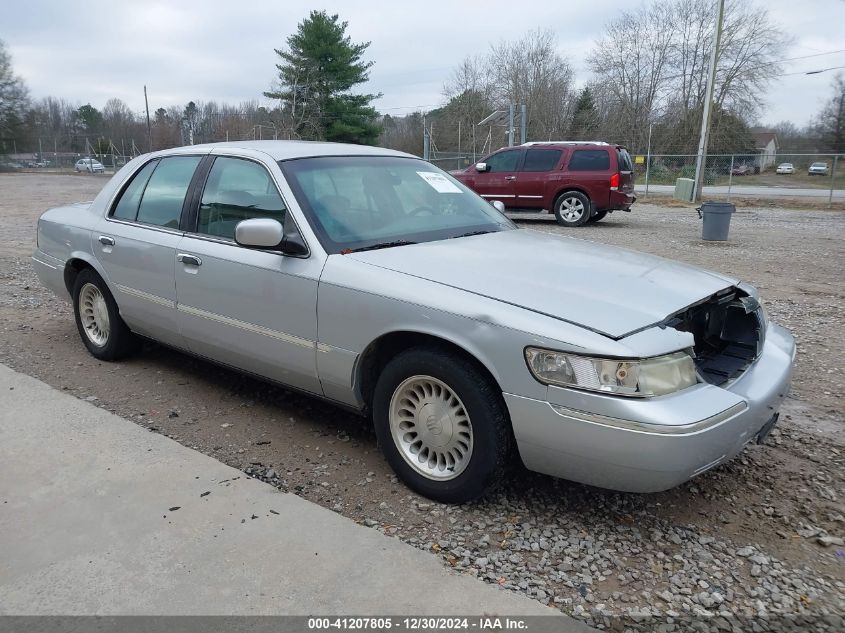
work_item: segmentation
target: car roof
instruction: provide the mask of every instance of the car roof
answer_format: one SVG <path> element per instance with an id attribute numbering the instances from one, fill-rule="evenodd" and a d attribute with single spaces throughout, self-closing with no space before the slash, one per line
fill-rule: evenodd
<path id="1" fill-rule="evenodd" d="M 217 149 L 236 149 L 257 150 L 265 153 L 275 160 L 287 160 L 299 158 L 327 156 L 392 156 L 410 158 L 420 158 L 410 154 L 393 150 L 371 146 L 351 144 L 314 141 L 282 140 L 258 140 L 254 141 L 240 141 L 213 143 L 180 147 L 156 153 L 163 155 L 197 152 L 197 150 L 210 151 Z"/>
<path id="2" fill-rule="evenodd" d="M 564 146 L 568 147 L 575 146 L 589 146 L 612 147 L 620 149 L 626 149 L 621 145 L 608 143 L 603 141 L 536 141 L 523 143 L 522 146 Z"/>

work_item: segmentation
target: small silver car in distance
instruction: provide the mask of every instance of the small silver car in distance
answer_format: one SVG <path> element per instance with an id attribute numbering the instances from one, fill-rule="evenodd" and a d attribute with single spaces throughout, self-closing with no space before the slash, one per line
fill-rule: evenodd
<path id="1" fill-rule="evenodd" d="M 33 264 L 43 284 L 71 300 L 82 341 L 95 358 L 114 361 L 135 350 L 140 336 L 328 400 L 372 417 L 380 444 L 391 467 L 415 491 L 446 503 L 477 498 L 502 478 L 507 462 L 517 456 L 531 470 L 611 489 L 642 492 L 669 489 L 729 459 L 770 431 L 789 386 L 795 351 L 792 335 L 768 320 L 754 288 L 735 279 L 657 257 L 572 238 L 519 229 L 494 207 L 432 164 L 398 151 L 342 144 L 264 141 L 184 147 L 137 157 L 118 172 L 92 202 L 51 209 L 39 219 Z"/>
<path id="2" fill-rule="evenodd" d="M 794 174 L 794 167 L 792 163 L 782 163 L 777 166 L 776 170 L 776 174 L 781 175 L 787 175 Z"/>
<path id="3" fill-rule="evenodd" d="M 75 164 L 74 168 L 76 172 L 100 173 L 104 173 L 104 165 L 95 159 L 89 158 L 84 158 L 78 160 Z"/>
<path id="4" fill-rule="evenodd" d="M 808 175 L 827 175 L 829 172 L 828 164 L 825 162 L 813 162 L 808 169 Z"/>

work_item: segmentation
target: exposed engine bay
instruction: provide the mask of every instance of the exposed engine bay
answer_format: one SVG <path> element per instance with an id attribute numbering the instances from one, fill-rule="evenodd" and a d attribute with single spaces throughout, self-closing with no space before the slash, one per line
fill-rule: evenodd
<path id="1" fill-rule="evenodd" d="M 691 333 L 694 338 L 695 365 L 702 379 L 717 386 L 738 378 L 758 356 L 763 342 L 764 318 L 759 301 L 738 288 L 732 287 L 719 292 L 705 300 L 691 306 L 667 319 L 664 326 Z"/>

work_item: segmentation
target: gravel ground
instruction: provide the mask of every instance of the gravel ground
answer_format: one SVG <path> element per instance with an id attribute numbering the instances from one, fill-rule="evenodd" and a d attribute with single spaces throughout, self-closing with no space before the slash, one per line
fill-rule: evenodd
<path id="1" fill-rule="evenodd" d="M 735 215 L 729 244 L 700 242 L 700 220 L 692 210 L 636 204 L 633 214 L 616 213 L 597 225 L 567 231 L 545 221 L 521 221 L 524 227 L 634 248 L 732 274 L 759 286 L 772 319 L 791 328 L 799 343 L 795 384 L 778 426 L 765 446 L 751 446 L 738 458 L 672 491 L 646 495 L 614 493 L 517 470 L 509 484 L 490 498 L 462 506 L 444 506 L 410 493 L 393 475 L 382 458 L 368 421 L 319 402 L 149 343 L 138 357 L 111 365 L 89 357 L 78 338 L 69 305 L 40 288 L 29 263 L 37 217 L 48 206 L 92 198 L 105 181 L 97 176 L 0 175 L 0 361 L 278 486 L 441 557 L 446 565 L 554 606 L 599 628 L 684 631 L 692 617 L 700 630 L 842 630 L 845 607 L 845 485 L 845 418 L 840 394 L 845 386 L 842 265 L 845 260 L 845 213 L 747 208 Z"/>

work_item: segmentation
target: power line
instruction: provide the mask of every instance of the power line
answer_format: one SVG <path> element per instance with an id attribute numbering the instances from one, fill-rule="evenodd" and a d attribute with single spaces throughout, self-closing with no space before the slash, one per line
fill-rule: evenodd
<path id="1" fill-rule="evenodd" d="M 821 69 L 816 70 L 796 72 L 779 75 L 781 77 L 797 75 L 812 75 L 827 72 L 832 70 L 845 69 L 845 65 L 841 66 L 838 66 Z"/>

